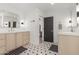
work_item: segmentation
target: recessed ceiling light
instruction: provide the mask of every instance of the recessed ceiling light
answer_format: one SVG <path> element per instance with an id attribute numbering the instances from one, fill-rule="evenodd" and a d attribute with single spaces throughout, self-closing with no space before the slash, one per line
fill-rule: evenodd
<path id="1" fill-rule="evenodd" d="M 54 3 L 49 3 L 52 5 L 54 5 Z"/>

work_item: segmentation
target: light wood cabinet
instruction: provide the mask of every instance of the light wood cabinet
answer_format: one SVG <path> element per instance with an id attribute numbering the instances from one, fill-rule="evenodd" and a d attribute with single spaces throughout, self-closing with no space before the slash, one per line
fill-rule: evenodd
<path id="1" fill-rule="evenodd" d="M 66 35 L 59 35 L 59 45 L 58 43 L 59 54 L 71 55 L 75 54 L 73 55 L 78 54 L 79 54 L 79 37 L 78 36 Z"/>
<path id="2" fill-rule="evenodd" d="M 29 43 L 30 37 L 30 32 L 19 32 L 17 33 L 5 33 L 7 34 L 3 33 L 5 34 L 0 34 L 0 54 L 3 54 L 10 51 L 15 49 L 21 46 L 23 46 L 23 47 L 27 44 Z"/>
<path id="3" fill-rule="evenodd" d="M 15 38 L 15 33 L 10 33 L 6 35 L 6 49 L 7 51 L 11 51 L 11 50 L 15 49 L 15 43 L 16 45 L 15 41 L 16 43 Z"/>
<path id="4" fill-rule="evenodd" d="M 23 39 L 23 45 L 25 45 L 29 43 L 30 37 L 30 33 L 28 32 L 24 32 L 22 33 L 23 37 L 22 35 Z"/>
<path id="5" fill-rule="evenodd" d="M 6 53 L 6 47 L 2 46 L 4 47 L 0 47 L 0 54 L 2 54 Z"/>
<path id="6" fill-rule="evenodd" d="M 17 33 L 16 38 L 16 45 L 17 47 L 28 44 L 30 39 L 30 33 L 28 32 L 19 32 L 21 33 Z"/>
<path id="7" fill-rule="evenodd" d="M 16 34 L 16 47 L 18 47 L 22 46 L 23 39 L 22 36 L 23 36 L 21 32 L 20 32 Z"/>
<path id="8" fill-rule="evenodd" d="M 5 34 L 0 34 L 0 47 L 5 46 Z"/>
<path id="9" fill-rule="evenodd" d="M 6 42 L 5 38 L 5 34 L 0 34 L 0 54 L 4 54 L 6 52 L 5 47 L 5 40 Z"/>

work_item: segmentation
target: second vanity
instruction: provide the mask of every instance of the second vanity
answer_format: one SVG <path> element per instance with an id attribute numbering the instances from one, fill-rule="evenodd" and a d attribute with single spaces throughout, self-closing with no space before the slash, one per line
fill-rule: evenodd
<path id="1" fill-rule="evenodd" d="M 72 54 L 76 55 L 74 54 L 79 54 L 79 33 L 71 32 L 59 32 L 59 39 L 58 48 L 59 54 L 74 55 Z"/>
<path id="2" fill-rule="evenodd" d="M 0 36 L 0 54 L 4 54 L 19 47 L 22 46 L 24 46 L 28 44 L 30 39 L 30 32 L 29 31 L 26 31 L 22 32 L 10 32 L 2 33 L 1 31 Z"/>

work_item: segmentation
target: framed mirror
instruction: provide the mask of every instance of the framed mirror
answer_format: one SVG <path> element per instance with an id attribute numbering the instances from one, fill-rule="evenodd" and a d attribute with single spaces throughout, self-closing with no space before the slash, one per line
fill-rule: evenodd
<path id="1" fill-rule="evenodd" d="M 16 23 L 18 22 L 14 21 L 13 22 L 13 27 L 11 28 L 16 28 L 17 24 Z"/>

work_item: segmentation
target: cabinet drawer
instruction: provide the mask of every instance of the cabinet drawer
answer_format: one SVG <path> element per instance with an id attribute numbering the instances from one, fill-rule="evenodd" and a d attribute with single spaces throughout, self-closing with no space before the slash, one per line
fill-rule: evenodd
<path id="1" fill-rule="evenodd" d="M 5 47 L 0 47 L 0 55 L 4 54 L 5 53 L 6 53 Z"/>
<path id="2" fill-rule="evenodd" d="M 5 39 L 0 39 L 0 47 L 5 46 Z"/>

